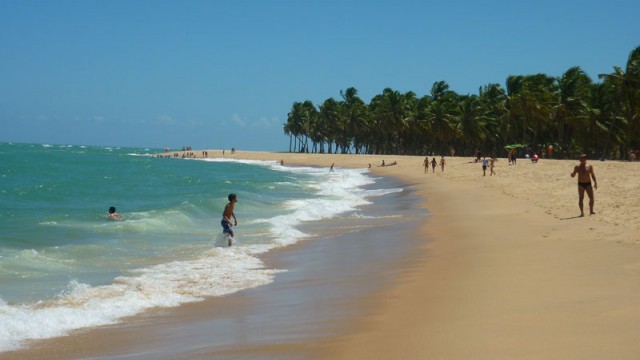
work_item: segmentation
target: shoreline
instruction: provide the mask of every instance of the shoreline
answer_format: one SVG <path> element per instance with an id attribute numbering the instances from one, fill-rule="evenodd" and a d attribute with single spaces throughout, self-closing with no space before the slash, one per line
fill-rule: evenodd
<path id="1" fill-rule="evenodd" d="M 357 316 L 361 309 L 352 298 L 360 293 L 368 293 L 379 286 L 389 286 L 394 270 L 393 262 L 404 262 L 417 241 L 411 234 L 417 226 L 417 220 L 425 217 L 424 211 L 411 211 L 418 203 L 410 191 L 389 193 L 364 206 L 352 216 L 316 221 L 302 225 L 300 230 L 311 235 L 309 239 L 259 255 L 266 269 L 287 269 L 277 275 L 273 283 L 223 296 L 208 298 L 202 302 L 185 304 L 174 308 L 157 308 L 126 319 L 117 324 L 74 331 L 68 336 L 30 342 L 27 348 L 2 354 L 1 358 L 16 359 L 39 359 L 44 357 L 53 359 L 110 358 L 120 357 L 135 358 L 174 359 L 245 358 L 262 352 L 276 354 L 280 351 L 296 358 L 305 358 L 310 348 L 316 353 L 318 341 L 309 339 L 326 338 L 347 326 L 342 323 Z M 401 182 L 386 178 L 364 187 L 387 189 L 405 187 Z M 402 205 L 405 216 L 392 216 L 397 205 Z"/>
<path id="2" fill-rule="evenodd" d="M 634 359 L 640 354 L 640 251 L 640 184 L 634 177 L 640 170 L 640 164 L 620 161 L 590 161 L 599 179 L 594 216 L 578 217 L 576 182 L 569 175 L 578 160 L 542 160 L 536 164 L 521 158 L 517 165 L 507 165 L 506 159 L 500 158 L 496 166 L 496 176 L 482 176 L 479 164 L 471 163 L 469 158 L 448 158 L 445 172 L 422 174 L 422 157 L 409 156 L 292 154 L 260 153 L 257 157 L 265 161 L 282 157 L 286 163 L 325 166 L 363 167 L 371 162 L 373 174 L 395 177 L 412 185 L 426 202 L 432 215 L 419 231 L 434 241 L 423 244 L 421 260 L 407 267 L 408 272 L 398 278 L 392 287 L 383 290 L 372 299 L 363 299 L 363 306 L 376 311 L 354 323 L 345 337 L 337 337 L 325 344 L 325 351 L 333 357 L 346 359 L 377 358 L 432 358 L 465 359 L 526 358 L 599 359 L 603 358 Z M 398 162 L 398 166 L 376 167 L 381 160 Z M 239 158 L 254 158 L 256 154 L 243 152 L 232 155 Z"/>
<path id="3" fill-rule="evenodd" d="M 372 296 L 358 298 L 353 305 L 362 310 L 347 324 L 332 323 L 341 330 L 334 336 L 296 344 L 241 344 L 228 356 L 349 359 L 374 358 L 400 358 L 493 359 L 497 358 L 568 359 L 635 359 L 640 353 L 640 248 L 640 197 L 634 176 L 640 169 L 637 163 L 591 161 L 600 186 L 596 193 L 596 215 L 578 218 L 576 183 L 568 176 L 577 160 L 542 160 L 536 165 L 521 159 L 517 166 L 508 166 L 505 159 L 499 159 L 495 177 L 482 176 L 479 164 L 469 163 L 469 158 L 448 158 L 445 172 L 423 174 L 421 156 L 343 155 L 251 152 L 239 151 L 232 155 L 227 153 L 224 158 L 283 161 L 285 165 L 353 167 L 370 167 L 374 176 L 389 176 L 410 185 L 429 210 L 429 217 L 417 230 L 422 242 L 414 253 L 398 262 L 393 281 Z M 377 167 L 381 160 L 398 162 L 397 166 Z M 208 150 L 210 158 L 221 155 L 222 151 Z M 184 320 L 196 315 L 187 309 Z"/>

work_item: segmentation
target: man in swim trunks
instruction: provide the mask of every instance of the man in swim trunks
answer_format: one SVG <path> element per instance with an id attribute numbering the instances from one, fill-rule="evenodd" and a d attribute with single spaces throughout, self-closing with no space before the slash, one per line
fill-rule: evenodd
<path id="1" fill-rule="evenodd" d="M 228 197 L 229 203 L 226 205 L 222 215 L 221 225 L 223 228 L 223 233 L 229 235 L 228 246 L 232 245 L 231 239 L 234 235 L 232 228 L 231 219 L 232 216 L 234 220 L 234 225 L 232 226 L 237 226 L 237 221 L 236 217 L 234 213 L 235 203 L 237 202 L 237 198 L 236 194 L 230 194 Z"/>
<path id="2" fill-rule="evenodd" d="M 594 209 L 594 189 L 597 189 L 597 181 L 592 166 L 586 163 L 587 157 L 585 153 L 580 156 L 580 164 L 574 167 L 574 171 L 570 174 L 573 178 L 577 173 L 578 175 L 579 206 L 581 212 L 580 216 L 584 216 L 583 206 L 584 192 L 588 193 L 589 199 L 590 215 L 595 214 Z M 591 179 L 593 179 L 593 185 L 592 187 Z"/>

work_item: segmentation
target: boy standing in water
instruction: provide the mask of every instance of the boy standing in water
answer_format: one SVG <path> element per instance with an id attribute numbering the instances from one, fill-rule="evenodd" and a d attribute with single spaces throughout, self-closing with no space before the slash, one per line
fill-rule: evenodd
<path id="1" fill-rule="evenodd" d="M 228 235 L 228 246 L 232 246 L 232 240 L 234 233 L 231 228 L 232 227 L 231 222 L 231 216 L 234 220 L 234 225 L 232 226 L 237 226 L 237 221 L 236 217 L 234 213 L 235 203 L 237 202 L 237 198 L 236 194 L 230 194 L 228 197 L 229 203 L 226 205 L 222 215 L 221 225 L 223 228 L 223 233 Z"/>

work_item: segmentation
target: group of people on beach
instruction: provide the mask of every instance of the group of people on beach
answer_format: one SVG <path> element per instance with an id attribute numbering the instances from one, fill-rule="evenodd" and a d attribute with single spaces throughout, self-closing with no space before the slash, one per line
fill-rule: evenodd
<path id="1" fill-rule="evenodd" d="M 481 161 L 483 172 L 483 176 L 486 176 L 486 171 L 488 166 L 490 170 L 490 176 L 496 174 L 494 170 L 496 159 L 495 157 L 490 157 L 487 161 L 487 157 L 483 157 Z"/>
<path id="2" fill-rule="evenodd" d="M 435 169 L 438 164 L 440 165 L 442 173 L 443 172 L 444 172 L 445 165 L 445 161 L 444 156 L 441 156 L 441 158 L 439 162 L 437 162 L 435 156 L 433 157 L 431 161 L 429 161 L 429 157 L 427 155 L 423 163 L 424 169 L 424 173 L 428 173 L 428 168 L 430 164 L 432 168 L 432 172 L 435 173 Z"/>
<path id="3" fill-rule="evenodd" d="M 584 197 L 586 193 L 589 198 L 589 205 L 590 215 L 595 214 L 594 209 L 594 192 L 597 188 L 597 182 L 593 166 L 587 163 L 587 154 L 582 154 L 579 158 L 580 163 L 574 167 L 573 172 L 569 175 L 572 177 L 578 176 L 579 205 L 580 213 L 580 217 L 584 217 Z M 235 214 L 235 205 L 238 200 L 237 195 L 232 193 L 228 195 L 228 203 L 226 204 L 222 214 L 221 225 L 223 229 L 223 233 L 227 238 L 227 245 L 231 247 L 234 234 L 232 227 L 238 224 Z M 488 166 L 490 170 L 490 176 L 494 175 L 495 157 L 486 158 L 482 157 L 481 161 L 484 177 Z M 424 172 L 428 174 L 428 168 L 430 164 L 434 173 L 438 163 L 434 157 L 429 161 L 428 155 L 423 162 L 424 168 Z M 117 212 L 115 207 L 111 206 L 108 211 L 107 219 L 112 220 L 122 220 L 122 216 Z M 445 161 L 444 156 L 441 156 L 439 164 L 444 173 Z M 385 164 L 384 159 L 379 167 L 398 165 L 395 161 L 390 164 Z M 330 172 L 333 172 L 335 163 L 331 163 Z M 279 164 L 284 165 L 283 159 Z"/>

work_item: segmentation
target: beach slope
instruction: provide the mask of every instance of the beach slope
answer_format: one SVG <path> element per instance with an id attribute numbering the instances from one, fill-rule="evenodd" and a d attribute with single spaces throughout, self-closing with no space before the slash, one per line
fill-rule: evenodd
<path id="1" fill-rule="evenodd" d="M 547 359 L 637 359 L 640 353 L 640 256 L 640 183 L 635 175 L 640 171 L 640 163 L 591 161 L 598 179 L 594 216 L 579 217 L 576 180 L 569 176 L 578 160 L 542 160 L 535 164 L 521 158 L 517 165 L 509 165 L 506 159 L 498 159 L 495 176 L 483 176 L 481 166 L 468 158 L 446 158 L 445 171 L 423 173 L 423 157 L 356 155 L 261 154 L 239 153 L 237 157 L 283 160 L 285 164 L 303 164 L 321 166 L 369 167 L 376 174 L 400 178 L 417 189 L 431 215 L 421 228 L 424 239 L 421 261 L 408 264 L 409 270 L 399 277 L 393 286 L 368 299 L 362 299 L 362 306 L 372 307 L 372 315 L 354 321 L 349 335 L 333 339 L 325 344 L 327 356 L 350 359 L 374 358 L 475 359 L 516 358 Z M 381 160 L 398 165 L 381 167 Z"/>

